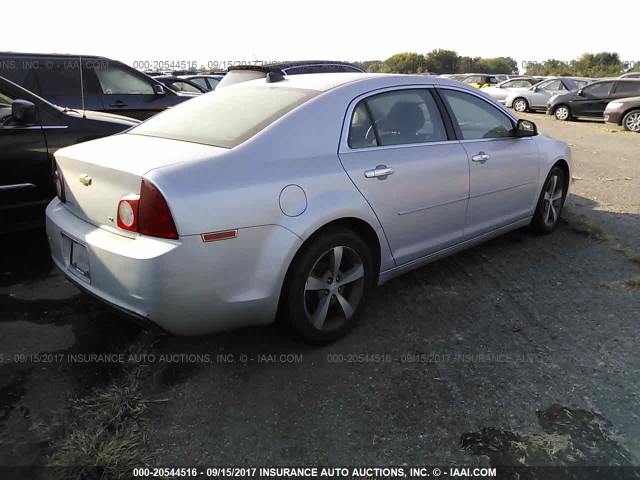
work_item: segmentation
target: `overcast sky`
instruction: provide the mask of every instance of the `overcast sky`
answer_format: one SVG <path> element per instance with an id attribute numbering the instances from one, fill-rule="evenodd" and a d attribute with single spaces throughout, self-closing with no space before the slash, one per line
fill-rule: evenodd
<path id="1" fill-rule="evenodd" d="M 586 52 L 616 51 L 623 61 L 640 63 L 640 46 L 637 31 L 631 20 L 640 18 L 640 0 L 614 1 L 599 5 L 596 14 L 591 3 L 541 0 L 520 2 L 477 0 L 411 1 L 405 0 L 379 1 L 343 0 L 305 1 L 187 0 L 175 2 L 140 0 L 77 1 L 73 0 L 21 1 L 3 1 L 0 50 L 45 53 L 73 53 L 106 56 L 132 65 L 135 61 L 193 61 L 206 66 L 230 61 L 318 59 L 357 60 L 384 59 L 396 53 L 408 51 L 422 53 L 438 48 L 450 49 L 467 56 L 511 56 L 521 63 L 556 58 L 569 61 Z"/>

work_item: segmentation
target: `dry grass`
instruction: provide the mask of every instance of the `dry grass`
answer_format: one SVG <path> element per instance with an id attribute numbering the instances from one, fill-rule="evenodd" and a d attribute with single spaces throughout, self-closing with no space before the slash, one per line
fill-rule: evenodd
<path id="1" fill-rule="evenodd" d="M 615 282 L 606 283 L 601 285 L 603 287 L 612 290 L 617 290 L 640 289 L 640 276 L 635 276 L 626 280 Z"/>
<path id="2" fill-rule="evenodd" d="M 74 419 L 70 434 L 54 445 L 54 452 L 48 460 L 51 468 L 47 470 L 47 479 L 89 480 L 108 479 L 118 480 L 131 478 L 132 468 L 147 466 L 157 463 L 156 452 L 151 451 L 143 420 L 149 402 L 142 399 L 138 386 L 138 378 L 144 367 L 137 366 L 106 389 L 98 391 L 88 397 L 71 400 L 71 409 Z"/>
<path id="3" fill-rule="evenodd" d="M 621 246 L 615 237 L 609 234 L 603 229 L 588 219 L 585 215 L 575 213 L 567 209 L 563 213 L 570 229 L 576 233 L 589 237 L 606 246 L 612 250 L 625 256 L 630 261 L 634 263 L 640 264 L 640 253 L 634 251 L 628 248 Z"/>

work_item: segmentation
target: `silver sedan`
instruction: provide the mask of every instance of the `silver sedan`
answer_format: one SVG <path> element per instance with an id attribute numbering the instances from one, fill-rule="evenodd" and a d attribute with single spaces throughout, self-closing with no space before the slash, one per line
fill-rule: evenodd
<path id="1" fill-rule="evenodd" d="M 537 133 L 534 123 L 519 119 L 479 91 L 455 81 L 427 76 L 358 74 L 316 74 L 282 78 L 276 75 L 240 84 L 183 103 L 122 134 L 61 149 L 56 154 L 55 177 L 58 193 L 47 209 L 47 230 L 54 263 L 78 286 L 116 308 L 176 334 L 194 335 L 239 326 L 272 322 L 278 313 L 309 343 L 327 343 L 351 330 L 370 289 L 400 274 L 503 233 L 526 226 L 543 234 L 555 229 L 570 185 L 572 158 L 568 145 Z"/>
<path id="2" fill-rule="evenodd" d="M 482 92 L 488 95 L 503 105 L 507 97 L 510 93 L 528 90 L 531 86 L 539 82 L 532 78 L 523 77 L 521 78 L 515 78 L 504 81 L 492 87 L 486 87 L 482 89 Z"/>

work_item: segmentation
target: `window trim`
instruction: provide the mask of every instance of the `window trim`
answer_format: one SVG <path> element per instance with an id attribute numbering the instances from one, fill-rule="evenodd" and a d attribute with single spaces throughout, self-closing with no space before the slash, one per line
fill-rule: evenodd
<path id="1" fill-rule="evenodd" d="M 365 152 L 375 150 L 419 147 L 446 144 L 458 141 L 453 130 L 453 126 L 449 124 L 448 112 L 442 108 L 444 108 L 438 95 L 434 85 L 416 84 L 409 85 L 400 85 L 373 90 L 357 96 L 349 104 L 346 111 L 340 137 L 338 153 Z M 369 147 L 355 148 L 351 148 L 348 143 L 352 116 L 356 107 L 361 101 L 377 95 L 402 90 L 428 90 L 432 96 L 435 102 L 443 122 L 448 139 L 443 141 L 390 145 L 378 145 Z M 372 120 L 372 116 L 367 105 L 367 112 Z M 376 137 L 378 136 L 377 129 L 376 130 Z"/>

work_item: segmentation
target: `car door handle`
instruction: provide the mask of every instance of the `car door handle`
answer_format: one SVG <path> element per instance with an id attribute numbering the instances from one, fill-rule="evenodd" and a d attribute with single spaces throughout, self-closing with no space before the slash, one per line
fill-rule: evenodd
<path id="1" fill-rule="evenodd" d="M 121 101 L 117 101 L 117 102 L 109 105 L 112 107 L 124 107 L 128 106 L 128 105 Z"/>
<path id="2" fill-rule="evenodd" d="M 375 169 L 365 170 L 364 174 L 366 178 L 375 178 L 386 177 L 394 173 L 394 169 L 390 167 L 383 165 L 378 165 Z"/>
<path id="3" fill-rule="evenodd" d="M 473 162 L 481 163 L 482 164 L 486 163 L 486 161 L 490 159 L 490 155 L 487 154 L 483 152 L 479 152 L 478 154 L 473 156 L 472 159 Z"/>

